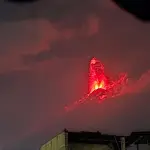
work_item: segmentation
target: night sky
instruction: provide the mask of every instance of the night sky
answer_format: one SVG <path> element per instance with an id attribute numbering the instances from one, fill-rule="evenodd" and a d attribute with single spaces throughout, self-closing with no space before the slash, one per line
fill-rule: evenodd
<path id="1" fill-rule="evenodd" d="M 65 128 L 79 131 L 82 130 L 100 131 L 104 133 L 125 134 L 138 130 L 150 130 L 150 112 L 149 108 L 150 104 L 150 90 L 149 86 L 150 80 L 150 75 L 147 73 L 150 68 L 150 25 L 139 21 L 129 14 L 120 9 L 108 0 L 42 0 L 33 4 L 15 4 L 5 3 L 1 0 L 0 3 L 0 150 L 35 150 L 39 149 L 40 145 Z M 105 65 L 106 71 L 111 77 L 121 72 L 127 72 L 130 78 L 134 80 L 130 89 L 130 92 L 121 96 L 108 101 L 105 101 L 99 105 L 92 103 L 81 106 L 72 112 L 66 114 L 62 112 L 65 105 L 78 99 L 87 91 L 88 81 L 88 65 L 89 61 L 92 56 L 94 56 L 101 60 Z M 144 74 L 142 80 L 138 79 Z"/>

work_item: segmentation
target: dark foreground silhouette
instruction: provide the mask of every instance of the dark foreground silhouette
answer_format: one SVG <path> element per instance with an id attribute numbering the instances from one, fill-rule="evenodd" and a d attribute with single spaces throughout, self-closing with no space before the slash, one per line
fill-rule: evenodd
<path id="1" fill-rule="evenodd" d="M 144 22 L 150 21 L 150 0 L 111 0 L 114 2 L 123 10 L 131 14 L 142 21 L 146 21 Z"/>

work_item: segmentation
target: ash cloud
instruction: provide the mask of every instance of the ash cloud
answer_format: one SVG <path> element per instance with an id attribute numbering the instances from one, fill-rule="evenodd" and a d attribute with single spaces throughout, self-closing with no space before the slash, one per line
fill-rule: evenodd
<path id="1" fill-rule="evenodd" d="M 48 51 L 44 51 L 37 53 L 39 54 L 27 54 L 22 56 L 23 58 L 23 63 L 26 64 L 30 64 L 35 62 L 39 62 L 52 59 L 53 57 L 52 51 L 48 50 L 50 51 L 46 50 Z"/>
<path id="2" fill-rule="evenodd" d="M 55 42 L 52 44 L 51 45 L 51 49 L 49 50 L 44 50 L 36 54 L 26 54 L 22 55 L 24 65 L 25 64 L 29 64 L 38 62 L 42 62 L 48 60 L 52 60 L 54 58 L 61 58 L 59 59 L 68 58 L 85 58 L 87 59 L 90 55 L 91 57 L 93 53 L 97 52 L 97 50 L 90 51 L 90 48 L 93 48 L 89 45 L 91 44 L 87 44 L 87 40 L 86 40 L 82 38 L 77 39 L 79 40 L 72 38 L 74 39 L 66 40 L 62 40 Z M 82 39 L 82 43 L 80 42 Z"/>
<path id="3" fill-rule="evenodd" d="M 99 9 L 101 5 L 100 4 L 98 0 L 92 0 L 94 1 L 88 0 L 87 1 L 81 0 L 72 1 L 66 0 L 62 1 L 54 0 L 48 1 L 50 0 L 44 0 L 33 4 L 29 4 L 19 5 L 15 4 L 3 3 L 1 5 L 0 21 L 18 21 L 32 19 L 48 19 L 50 22 L 55 23 L 59 23 L 59 26 L 61 23 L 61 27 L 66 26 L 66 27 L 73 26 L 77 27 L 79 24 L 79 26 L 86 20 L 88 16 L 94 13 L 95 14 L 99 14 Z M 5 12 L 5 16 L 4 14 Z"/>
<path id="4" fill-rule="evenodd" d="M 132 94 L 141 93 L 148 90 L 149 92 L 150 88 L 150 70 L 148 70 L 148 71 L 141 75 L 141 76 L 138 80 L 130 79 L 129 78 L 129 83 L 122 92 L 122 94 Z"/>

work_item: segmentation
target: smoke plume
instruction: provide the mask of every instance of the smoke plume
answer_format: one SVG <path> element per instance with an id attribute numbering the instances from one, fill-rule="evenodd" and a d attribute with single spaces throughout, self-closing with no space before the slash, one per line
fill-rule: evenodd
<path id="1" fill-rule="evenodd" d="M 129 83 L 124 89 L 122 94 L 126 94 L 139 93 L 145 90 L 148 90 L 150 83 L 150 71 L 149 69 L 146 73 L 142 74 L 140 78 L 137 80 L 136 81 L 131 79 L 131 82 L 130 80 L 129 78 Z"/>

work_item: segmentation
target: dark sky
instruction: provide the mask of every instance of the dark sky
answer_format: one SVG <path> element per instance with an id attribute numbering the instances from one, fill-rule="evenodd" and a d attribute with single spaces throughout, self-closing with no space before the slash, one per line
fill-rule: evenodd
<path id="1" fill-rule="evenodd" d="M 22 5 L 11 4 L 5 3 L 1 0 L 0 3 L 0 93 L 0 150 L 37 150 L 41 144 L 65 128 L 76 130 L 99 130 L 106 133 L 127 134 L 134 130 L 148 130 L 150 127 L 150 112 L 149 108 L 150 104 L 149 97 L 150 97 L 148 85 L 150 81 L 150 75 L 146 73 L 150 67 L 150 46 L 149 42 L 150 36 L 150 25 L 143 23 L 121 10 L 108 0 L 62 0 L 42 0 L 34 4 Z M 129 76 L 135 80 L 133 89 L 139 88 L 133 92 L 123 95 L 110 101 L 105 101 L 100 106 L 93 103 L 85 105 L 70 113 L 66 114 L 62 112 L 64 105 L 72 102 L 80 98 L 87 89 L 88 71 L 88 64 L 90 56 L 95 56 L 105 64 L 106 72 L 110 75 L 118 74 L 118 72 L 128 72 Z M 144 80 L 137 80 L 145 73 Z"/>

